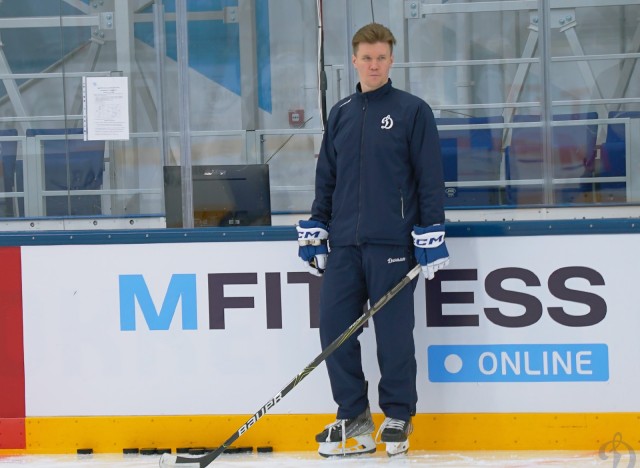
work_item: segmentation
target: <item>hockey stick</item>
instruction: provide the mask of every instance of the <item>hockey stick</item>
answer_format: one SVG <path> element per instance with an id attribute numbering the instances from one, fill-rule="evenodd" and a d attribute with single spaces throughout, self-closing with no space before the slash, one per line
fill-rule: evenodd
<path id="1" fill-rule="evenodd" d="M 186 468 L 206 468 L 235 441 L 248 430 L 273 407 L 279 402 L 310 373 L 361 327 L 402 289 L 414 279 L 421 272 L 421 266 L 418 264 L 404 276 L 402 280 L 390 290 L 369 309 L 365 312 L 347 329 L 328 346 L 309 364 L 287 384 L 284 388 L 268 401 L 230 437 L 219 447 L 205 455 L 198 457 L 187 457 L 163 454 L 160 460 L 160 468 L 169 468 L 182 465 Z"/>

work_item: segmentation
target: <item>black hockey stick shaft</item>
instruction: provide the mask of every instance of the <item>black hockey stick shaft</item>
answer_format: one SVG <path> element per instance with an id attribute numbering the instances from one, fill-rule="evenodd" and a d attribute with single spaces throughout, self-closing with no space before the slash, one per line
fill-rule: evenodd
<path id="1" fill-rule="evenodd" d="M 402 280 L 391 289 L 329 345 L 309 364 L 287 384 L 284 388 L 268 401 L 219 447 L 205 455 L 198 457 L 187 457 L 164 454 L 160 460 L 160 468 L 168 468 L 189 464 L 190 467 L 206 468 L 241 436 L 278 403 L 296 386 L 331 354 L 359 329 L 376 313 L 394 297 L 401 290 L 420 274 L 421 266 L 418 264 L 404 276 Z"/>

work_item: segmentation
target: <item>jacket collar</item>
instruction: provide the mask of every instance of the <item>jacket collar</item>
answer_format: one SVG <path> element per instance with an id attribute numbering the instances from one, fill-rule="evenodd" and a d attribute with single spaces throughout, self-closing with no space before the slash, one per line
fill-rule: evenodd
<path id="1" fill-rule="evenodd" d="M 388 93 L 392 88 L 392 82 L 390 77 L 387 82 L 382 86 L 372 91 L 366 92 L 362 92 L 361 84 L 359 82 L 356 87 L 356 94 L 359 98 L 376 99 L 380 98 Z"/>

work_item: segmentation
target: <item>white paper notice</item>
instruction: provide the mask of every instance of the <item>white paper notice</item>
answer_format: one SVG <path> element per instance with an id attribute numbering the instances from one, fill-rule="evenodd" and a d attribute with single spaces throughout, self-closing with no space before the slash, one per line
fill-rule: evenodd
<path id="1" fill-rule="evenodd" d="M 83 100 L 84 140 L 129 140 L 129 104 L 128 77 L 83 77 Z"/>

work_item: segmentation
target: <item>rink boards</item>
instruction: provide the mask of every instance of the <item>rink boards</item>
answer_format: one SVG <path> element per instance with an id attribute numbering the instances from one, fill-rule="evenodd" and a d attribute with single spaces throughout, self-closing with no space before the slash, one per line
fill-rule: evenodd
<path id="1" fill-rule="evenodd" d="M 44 235 L 0 248 L 2 303 L 0 310 L 0 449 L 38 453 L 73 452 L 81 446 L 104 452 L 118 452 L 127 447 L 208 447 L 225 441 L 320 353 L 317 302 L 321 280 L 306 273 L 298 257 L 294 229 L 269 229 L 230 235 L 183 239 L 179 230 L 173 236 L 138 233 L 121 242 L 115 234 L 98 238 L 79 233 L 46 240 Z M 411 447 L 426 450 L 598 449 L 619 434 L 631 445 L 639 444 L 640 378 L 635 368 L 640 354 L 639 288 L 635 273 L 640 261 L 640 240 L 635 223 L 604 221 L 595 224 L 540 223 L 512 229 L 509 225 L 455 225 L 447 228 L 451 265 L 429 283 L 420 276 L 415 295 L 419 403 Z M 280 450 L 316 450 L 312 435 L 333 419 L 334 409 L 325 368 L 322 364 L 242 436 L 238 445 L 268 445 Z M 373 327 L 366 327 L 361 336 L 365 372 L 369 381 L 372 410 L 381 420 L 376 394 L 378 377 Z"/>

